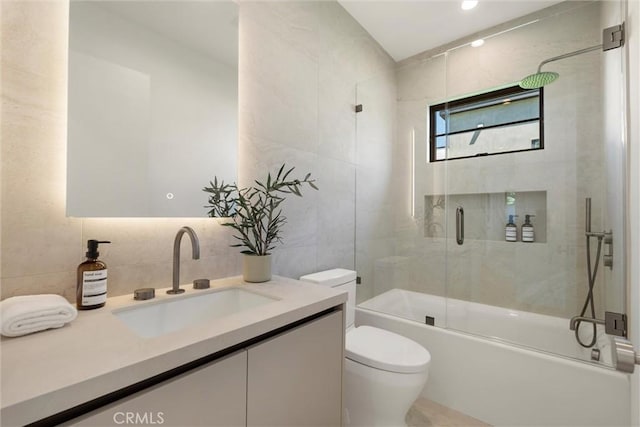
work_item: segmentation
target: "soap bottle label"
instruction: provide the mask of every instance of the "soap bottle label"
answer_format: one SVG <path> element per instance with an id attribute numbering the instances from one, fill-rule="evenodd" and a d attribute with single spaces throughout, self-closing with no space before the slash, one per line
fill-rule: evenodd
<path id="1" fill-rule="evenodd" d="M 534 242 L 534 240 L 535 240 L 533 227 L 524 227 L 523 225 L 522 230 L 522 241 L 525 242 Z"/>
<path id="2" fill-rule="evenodd" d="M 105 303 L 107 298 L 107 269 L 91 271 L 83 271 L 82 290 L 82 306 L 91 306 Z"/>

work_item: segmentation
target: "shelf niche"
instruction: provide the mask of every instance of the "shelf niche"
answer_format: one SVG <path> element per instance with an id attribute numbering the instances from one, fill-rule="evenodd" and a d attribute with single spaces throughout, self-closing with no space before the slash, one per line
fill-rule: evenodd
<path id="1" fill-rule="evenodd" d="M 478 240 L 505 241 L 505 229 L 509 215 L 517 215 L 514 221 L 518 229 L 518 242 L 521 242 L 521 227 L 525 220 L 525 215 L 533 215 L 531 219 L 535 234 L 535 243 L 547 243 L 547 191 L 514 191 L 512 192 L 438 195 L 424 195 L 424 201 L 425 205 L 424 236 L 431 238 L 443 238 L 447 236 L 455 239 L 456 209 L 461 206 L 464 210 L 464 239 Z"/>

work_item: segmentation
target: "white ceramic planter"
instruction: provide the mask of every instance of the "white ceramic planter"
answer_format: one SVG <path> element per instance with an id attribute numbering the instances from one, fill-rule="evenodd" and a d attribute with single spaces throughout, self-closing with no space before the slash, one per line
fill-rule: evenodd
<path id="1" fill-rule="evenodd" d="M 245 254 L 243 257 L 243 279 L 248 282 L 258 283 L 268 281 L 272 278 L 271 269 L 271 255 L 253 255 Z"/>

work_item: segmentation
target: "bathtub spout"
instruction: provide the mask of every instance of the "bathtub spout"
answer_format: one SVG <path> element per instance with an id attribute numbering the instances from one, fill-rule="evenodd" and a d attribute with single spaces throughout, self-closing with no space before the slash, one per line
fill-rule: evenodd
<path id="1" fill-rule="evenodd" d="M 585 321 L 590 323 L 599 324 L 605 324 L 605 321 L 600 319 L 585 317 L 579 316 L 575 316 L 571 318 L 570 323 L 570 330 L 576 330 L 576 328 L 579 324 L 580 322 Z"/>

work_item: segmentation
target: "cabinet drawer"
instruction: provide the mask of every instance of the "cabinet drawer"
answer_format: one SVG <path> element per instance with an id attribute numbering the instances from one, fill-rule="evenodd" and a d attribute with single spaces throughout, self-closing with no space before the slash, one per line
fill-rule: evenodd
<path id="1" fill-rule="evenodd" d="M 247 353 L 243 350 L 187 372 L 74 419 L 63 425 L 72 426 L 110 426 L 133 425 L 193 426 L 246 426 L 246 375 Z"/>

